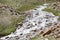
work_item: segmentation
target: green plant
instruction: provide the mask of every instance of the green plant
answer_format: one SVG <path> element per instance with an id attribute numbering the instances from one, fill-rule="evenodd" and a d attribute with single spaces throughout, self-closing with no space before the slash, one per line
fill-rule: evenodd
<path id="1" fill-rule="evenodd" d="M 41 39 L 41 35 L 37 35 L 36 37 L 29 39 L 32 40 L 40 40 Z"/>
<path id="2" fill-rule="evenodd" d="M 58 21 L 60 21 L 60 17 L 59 15 Z"/>
<path id="3" fill-rule="evenodd" d="M 10 33 L 15 31 L 16 29 L 16 24 L 23 21 L 25 17 L 23 16 L 21 16 L 17 19 L 12 20 L 12 23 L 11 24 L 7 24 L 3 25 L 5 24 L 1 25 L 0 26 L 0 36 L 4 36 L 10 34 Z"/>
<path id="4" fill-rule="evenodd" d="M 46 8 L 42 11 L 52 12 L 55 16 L 59 16 L 59 11 L 56 10 L 51 8 Z"/>

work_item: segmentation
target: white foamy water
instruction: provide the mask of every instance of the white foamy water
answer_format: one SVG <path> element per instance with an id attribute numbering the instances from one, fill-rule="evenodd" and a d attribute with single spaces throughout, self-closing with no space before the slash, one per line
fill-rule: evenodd
<path id="1" fill-rule="evenodd" d="M 33 37 L 34 37 L 40 33 L 40 32 L 46 28 L 46 25 L 48 27 L 47 23 L 48 25 L 50 22 L 52 27 L 53 25 L 54 27 L 55 23 L 59 22 L 57 21 L 58 17 L 54 15 L 52 14 L 54 13 L 50 13 L 43 11 L 42 10 L 47 7 L 47 4 L 43 4 L 45 5 L 42 5 L 37 8 L 35 9 L 37 10 L 32 9 L 34 10 L 31 10 L 31 16 L 29 18 L 27 15 L 25 22 L 23 22 L 23 26 L 21 28 L 17 28 L 15 32 L 10 34 L 11 35 L 8 35 L 0 38 L 3 40 L 28 40 Z M 19 25 L 19 27 L 20 27 L 20 26 Z"/>

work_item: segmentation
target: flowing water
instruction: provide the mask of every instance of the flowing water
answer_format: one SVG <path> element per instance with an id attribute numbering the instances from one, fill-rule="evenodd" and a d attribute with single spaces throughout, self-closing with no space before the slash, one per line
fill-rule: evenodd
<path id="1" fill-rule="evenodd" d="M 51 25 L 50 26 L 53 27 L 54 27 L 55 23 L 59 22 L 57 21 L 58 17 L 54 15 L 52 14 L 54 13 L 50 13 L 43 11 L 42 10 L 47 7 L 47 4 L 43 4 L 45 5 L 42 5 L 38 7 L 35 9 L 30 10 L 31 15 L 28 15 L 23 23 L 19 25 L 15 32 L 10 34 L 10 35 L 5 36 L 0 38 L 2 40 L 30 40 L 30 38 L 35 37 L 37 35 L 47 27 L 49 27 L 49 25 L 50 23 Z"/>

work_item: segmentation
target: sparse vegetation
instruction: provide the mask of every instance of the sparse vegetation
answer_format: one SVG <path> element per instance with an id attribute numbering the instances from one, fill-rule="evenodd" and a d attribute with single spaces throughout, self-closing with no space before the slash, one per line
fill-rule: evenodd
<path id="1" fill-rule="evenodd" d="M 40 0 L 0 0 L 0 3 L 6 4 L 13 7 L 15 9 L 16 9 L 21 12 L 22 11 L 24 11 L 32 9 L 38 5 L 39 5 L 45 2 L 41 2 Z"/>
<path id="2" fill-rule="evenodd" d="M 24 16 L 21 16 L 17 19 L 13 19 L 11 24 L 5 24 L 1 25 L 0 23 L 0 36 L 4 36 L 10 34 L 10 33 L 15 31 L 17 23 L 21 22 L 22 20 L 23 22 Z"/>
<path id="3" fill-rule="evenodd" d="M 29 10 L 34 8 L 38 5 L 40 4 L 38 3 L 39 4 L 34 3 L 36 4 L 28 5 L 23 5 L 23 6 L 18 8 L 17 11 L 21 11 L 21 12 Z"/>
<path id="4" fill-rule="evenodd" d="M 60 17 L 59 15 L 58 21 L 60 21 Z"/>
<path id="5" fill-rule="evenodd" d="M 19 14 L 15 11 L 10 7 L 4 6 L 6 5 L 1 5 L 0 8 L 0 37 L 3 36 L 10 34 L 12 32 L 14 32 L 17 27 L 16 25 L 24 20 L 25 16 L 24 15 L 20 15 L 20 12 L 19 15 L 16 14 Z"/>
<path id="6" fill-rule="evenodd" d="M 17 10 L 21 12 L 22 10 L 22 12 L 28 10 L 35 8 L 37 5 L 40 5 L 44 3 L 47 3 L 57 1 L 55 0 L 0 0 L 0 3 L 7 4 L 7 5 L 12 7 Z"/>
<path id="7" fill-rule="evenodd" d="M 51 8 L 45 8 L 44 11 L 51 12 L 56 16 L 59 16 L 59 11 L 56 10 Z"/>
<path id="8" fill-rule="evenodd" d="M 33 40 L 40 40 L 41 39 L 41 35 L 40 34 L 35 37 L 30 39 Z"/>

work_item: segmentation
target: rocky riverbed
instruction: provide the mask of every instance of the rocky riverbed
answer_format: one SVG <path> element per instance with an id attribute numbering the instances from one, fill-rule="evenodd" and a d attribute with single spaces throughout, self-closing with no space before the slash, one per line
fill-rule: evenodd
<path id="1" fill-rule="evenodd" d="M 51 13 L 43 11 L 43 9 L 47 7 L 47 4 L 44 4 L 34 9 L 27 11 L 25 12 L 30 15 L 27 15 L 26 19 L 21 23 L 17 23 L 19 24 L 18 27 L 14 33 L 11 33 L 11 34 L 0 38 L 2 40 L 31 40 L 29 39 L 34 37 L 43 31 L 47 28 L 50 27 L 54 27 L 57 22 L 58 24 L 58 16 L 53 15 L 53 13 Z"/>

